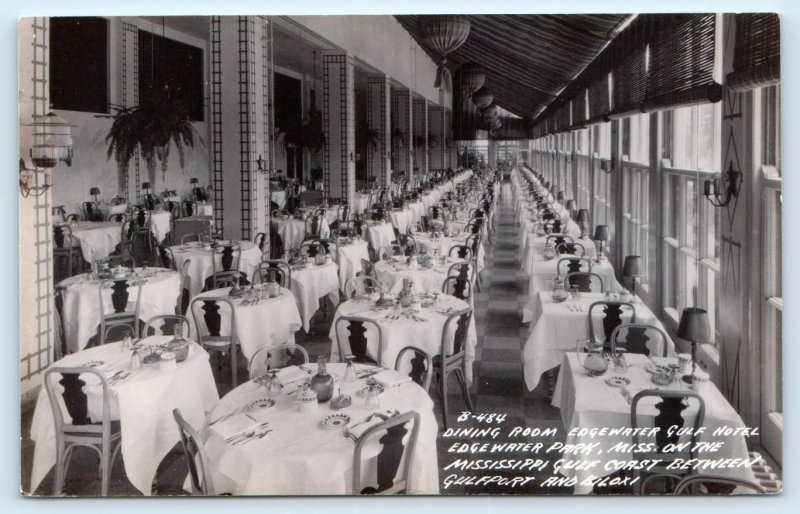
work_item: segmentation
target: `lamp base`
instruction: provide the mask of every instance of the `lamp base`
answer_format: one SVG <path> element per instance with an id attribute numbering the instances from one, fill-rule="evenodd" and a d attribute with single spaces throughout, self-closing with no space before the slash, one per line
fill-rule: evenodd
<path id="1" fill-rule="evenodd" d="M 683 382 L 688 384 L 692 384 L 696 382 L 696 377 L 692 374 L 686 374 L 682 376 L 682 380 Z"/>

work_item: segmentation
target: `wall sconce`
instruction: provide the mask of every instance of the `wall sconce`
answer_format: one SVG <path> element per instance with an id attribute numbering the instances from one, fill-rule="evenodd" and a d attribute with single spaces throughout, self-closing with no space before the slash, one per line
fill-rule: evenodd
<path id="1" fill-rule="evenodd" d="M 352 150 L 349 154 L 349 159 L 351 162 L 355 162 L 354 152 L 353 154 Z"/>
<path id="2" fill-rule="evenodd" d="M 258 158 L 256 161 L 257 167 L 257 171 L 263 173 L 269 172 L 268 171 L 266 167 L 266 162 L 263 158 L 261 154 L 259 154 Z"/>
<path id="3" fill-rule="evenodd" d="M 23 197 L 34 196 L 42 196 L 52 185 L 47 183 L 46 174 L 43 184 L 39 185 L 37 173 L 47 169 L 53 169 L 59 161 L 64 161 L 71 167 L 73 152 L 70 130 L 72 126 L 51 111 L 45 115 L 35 117 L 32 123 L 26 126 L 32 127 L 32 139 L 33 143 L 30 149 L 30 158 L 35 168 L 28 168 L 21 158 L 19 165 L 19 183 Z"/>
<path id="4" fill-rule="evenodd" d="M 704 181 L 704 196 L 716 207 L 727 207 L 733 198 L 737 197 L 740 191 L 743 178 L 742 172 L 738 170 L 734 170 L 731 161 L 727 170 L 721 174 L 720 178 L 709 179 Z"/>
<path id="5" fill-rule="evenodd" d="M 600 169 L 604 172 L 608 174 L 612 173 L 614 170 L 614 161 L 609 159 L 601 159 L 600 162 Z"/>

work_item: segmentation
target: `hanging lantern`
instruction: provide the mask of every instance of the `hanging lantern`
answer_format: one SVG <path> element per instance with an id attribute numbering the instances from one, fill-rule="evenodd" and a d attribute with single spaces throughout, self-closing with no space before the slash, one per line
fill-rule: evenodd
<path id="1" fill-rule="evenodd" d="M 481 115 L 483 119 L 490 119 L 497 116 L 497 105 L 492 103 L 488 106 L 482 109 L 481 110 Z"/>
<path id="2" fill-rule="evenodd" d="M 474 105 L 480 109 L 486 108 L 492 103 L 493 99 L 493 94 L 485 87 L 480 87 L 472 96 L 472 101 Z"/>
<path id="3" fill-rule="evenodd" d="M 470 22 L 467 17 L 454 15 L 423 16 L 422 36 L 423 44 L 441 56 L 438 67 L 434 87 L 449 90 L 453 81 L 450 72 L 446 66 L 447 60 L 447 54 L 456 50 L 466 41 L 470 31 Z"/>
<path id="4" fill-rule="evenodd" d="M 459 78 L 459 86 L 469 95 L 482 87 L 485 81 L 485 72 L 483 68 L 480 64 L 468 62 L 461 65 L 458 72 Z"/>
<path id="5" fill-rule="evenodd" d="M 32 128 L 33 144 L 30 150 L 31 161 L 39 168 L 52 168 L 61 160 L 71 166 L 72 154 L 72 141 L 69 124 L 63 119 L 52 112 L 45 115 L 36 117 L 30 125 Z"/>

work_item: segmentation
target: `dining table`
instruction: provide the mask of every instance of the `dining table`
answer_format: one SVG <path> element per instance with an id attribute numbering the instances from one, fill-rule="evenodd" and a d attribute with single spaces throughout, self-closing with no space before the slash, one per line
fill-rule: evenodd
<path id="1" fill-rule="evenodd" d="M 93 337 L 96 337 L 100 323 L 100 298 L 99 291 L 102 283 L 113 279 L 92 278 L 91 274 L 85 273 L 70 277 L 59 282 L 56 286 L 62 297 L 62 310 L 61 315 L 64 332 L 65 345 L 67 352 L 77 352 L 84 349 Z M 144 322 L 156 315 L 174 314 L 181 290 L 179 274 L 171 269 L 138 267 L 133 270 L 132 274 L 128 277 L 129 285 L 128 293 L 131 299 L 140 294 L 140 319 Z M 103 304 L 106 312 L 113 312 L 111 296 L 113 290 L 109 288 L 103 291 Z"/>
<path id="2" fill-rule="evenodd" d="M 432 258 L 429 264 L 421 264 L 417 262 L 408 263 L 408 258 L 395 256 L 376 262 L 374 266 L 380 283 L 384 286 L 385 290 L 398 294 L 404 285 L 404 280 L 411 280 L 413 284 L 412 291 L 416 293 L 432 293 L 441 291 L 444 280 L 448 277 L 449 267 L 458 262 L 465 262 L 461 259 L 448 257 L 442 258 Z"/>
<path id="3" fill-rule="evenodd" d="M 124 203 L 113 204 L 111 203 L 102 202 L 97 204 L 97 208 L 101 215 L 103 220 L 107 220 L 109 216 L 113 214 L 123 214 L 127 212 L 128 208 L 128 204 Z"/>
<path id="4" fill-rule="evenodd" d="M 340 283 L 338 267 L 329 254 L 324 264 L 316 264 L 313 258 L 309 258 L 304 262 L 291 265 L 291 290 L 296 300 L 302 320 L 302 326 L 307 334 L 310 329 L 310 321 L 319 308 L 319 300 L 327 297 L 335 307 L 339 302 L 339 293 Z"/>
<path id="5" fill-rule="evenodd" d="M 207 352 L 196 343 L 191 341 L 187 358 L 171 367 L 162 367 L 157 361 L 137 369 L 131 369 L 132 350 L 123 348 L 121 341 L 88 349 L 68 355 L 53 363 L 50 367 L 91 367 L 103 372 L 109 384 L 111 420 L 120 421 L 121 439 L 121 455 L 127 480 L 143 495 L 150 495 L 152 486 L 159 464 L 181 439 L 172 412 L 177 407 L 190 424 L 201 427 L 206 412 L 214 407 L 219 399 Z M 43 386 L 39 391 L 30 430 L 30 436 L 35 445 L 30 490 L 34 492 L 56 461 L 55 423 L 49 398 Z M 78 377 L 83 382 L 82 391 L 86 396 L 89 418 L 94 421 L 102 420 L 102 386 L 97 376 L 84 373 Z M 147 348 L 158 354 L 174 336 L 155 335 L 139 340 L 137 346 L 142 353 Z M 72 423 L 72 419 L 63 402 L 61 406 L 65 421 Z M 64 389 L 54 377 L 55 388 L 63 394 Z"/>
<path id="6" fill-rule="evenodd" d="M 222 398 L 208 415 L 206 424 L 200 432 L 210 463 L 216 492 L 237 495 L 348 495 L 362 492 L 353 490 L 352 469 L 356 441 L 367 429 L 396 414 L 412 411 L 419 413 L 419 432 L 411 463 L 407 494 L 439 494 L 439 473 L 436 441 L 438 428 L 430 395 L 407 376 L 375 366 L 355 364 L 354 377 L 345 377 L 345 364 L 333 363 L 325 367 L 335 381 L 335 393 L 350 396 L 351 404 L 339 409 L 333 409 L 330 401 L 301 408 L 297 398 L 304 384 L 316 370 L 315 365 L 291 366 L 276 372 L 282 387 L 271 397 L 261 380 L 251 380 L 235 388 Z M 365 485 L 375 487 L 379 455 L 393 447 L 384 445 L 384 433 L 372 437 L 365 443 L 362 453 L 362 475 Z M 378 407 L 367 407 L 364 392 L 370 380 L 381 386 Z"/>
<path id="7" fill-rule="evenodd" d="M 203 244 L 198 241 L 193 241 L 183 244 L 176 245 L 171 247 L 176 263 L 176 268 L 180 270 L 186 260 L 191 260 L 188 270 L 190 296 L 195 296 L 204 288 L 206 279 L 213 275 L 213 259 L 215 254 L 210 245 Z M 232 243 L 239 245 L 241 249 L 239 265 L 239 271 L 244 272 L 251 283 L 262 260 L 262 251 L 251 241 L 232 241 Z M 217 256 L 217 266 L 221 271 L 221 257 Z"/>
<path id="8" fill-rule="evenodd" d="M 531 252 L 528 257 L 528 261 L 524 264 L 523 271 L 529 275 L 529 282 L 528 295 L 532 298 L 540 292 L 552 290 L 553 280 L 560 275 L 557 270 L 559 259 L 569 257 L 565 255 L 557 255 L 551 259 L 545 259 L 543 255 Z M 591 261 L 591 272 L 600 276 L 605 289 L 618 294 L 623 289 L 616 279 L 614 268 L 609 259 L 605 258 L 600 262 Z M 567 264 L 562 264 L 561 277 L 566 279 L 567 271 Z"/>
<path id="9" fill-rule="evenodd" d="M 407 234 L 409 227 L 413 227 L 415 223 L 415 213 L 409 208 L 399 208 L 393 209 L 388 213 L 392 224 L 401 234 Z"/>
<path id="10" fill-rule="evenodd" d="M 122 224 L 118 222 L 114 222 L 104 221 L 100 222 L 90 221 L 77 221 L 56 224 L 69 227 L 72 231 L 72 235 L 76 243 L 75 244 L 80 246 L 84 260 L 89 263 L 107 258 L 110 254 L 114 252 L 122 239 Z"/>
<path id="11" fill-rule="evenodd" d="M 448 255 L 453 246 L 460 245 L 464 245 L 470 234 L 462 231 L 458 233 L 447 236 L 439 234 L 434 238 L 430 232 L 417 232 L 413 234 L 414 239 L 419 246 L 426 249 L 430 253 L 438 252 L 439 255 Z M 478 267 L 478 272 L 482 272 L 485 267 L 485 249 L 482 241 L 478 246 L 478 253 L 475 259 Z"/>
<path id="12" fill-rule="evenodd" d="M 276 204 L 278 209 L 284 209 L 286 205 L 287 195 L 285 190 L 270 190 L 270 196 L 271 202 L 274 202 Z"/>
<path id="13" fill-rule="evenodd" d="M 252 288 L 259 294 L 257 299 L 249 296 L 249 287 L 244 288 L 245 294 L 237 298 L 230 297 L 231 288 L 224 288 L 206 291 L 194 296 L 193 300 L 206 298 L 221 297 L 229 299 L 233 306 L 236 324 L 236 335 L 238 346 L 248 362 L 260 348 L 287 343 L 294 343 L 294 333 L 302 327 L 302 320 L 293 294 L 288 288 L 281 288 L 278 296 L 271 298 L 262 293 L 266 286 L 259 285 Z M 205 324 L 200 318 L 206 315 L 205 302 L 197 302 L 186 314 L 190 324 L 190 336 L 197 338 L 197 320 L 200 320 L 201 336 L 209 334 Z M 218 312 L 220 316 L 220 327 L 230 327 L 231 312 L 227 305 L 221 304 Z"/>
<path id="14" fill-rule="evenodd" d="M 543 253 L 547 243 L 548 235 L 540 236 L 533 232 L 524 232 L 522 238 L 524 242 L 519 246 L 522 250 L 521 261 L 523 268 L 527 268 L 530 264 L 532 258 Z M 590 259 L 597 259 L 597 249 L 594 241 L 587 237 L 577 237 L 572 240 L 582 245 L 585 251 L 584 256 Z"/>
<path id="15" fill-rule="evenodd" d="M 543 292 L 536 295 L 528 304 L 529 310 L 524 312 L 523 322 L 529 321 L 531 329 L 523 349 L 523 371 L 526 384 L 531 392 L 537 385 L 542 375 L 549 370 L 558 366 L 561 362 L 565 353 L 576 350 L 577 341 L 590 339 L 592 327 L 588 315 L 589 308 L 592 303 L 605 300 L 605 295 L 601 293 L 581 293 L 579 299 L 570 299 L 560 303 L 553 300 L 550 292 Z M 636 299 L 634 305 L 637 324 L 655 325 L 661 327 L 660 322 L 652 311 L 640 299 Z M 602 309 L 596 308 L 593 312 L 593 324 L 597 334 L 602 333 Z M 670 339 L 667 350 L 668 354 L 674 353 L 674 348 Z"/>
<path id="16" fill-rule="evenodd" d="M 368 246 L 368 242 L 358 238 L 349 243 L 338 245 L 332 248 L 332 257 L 339 267 L 339 278 L 340 288 L 343 292 L 347 281 L 356 276 L 363 271 L 361 260 L 370 260 Z"/>
<path id="17" fill-rule="evenodd" d="M 612 474 L 615 470 L 606 468 L 611 461 L 636 460 L 637 455 L 631 451 L 611 450 L 618 443 L 628 444 L 632 442 L 630 434 L 615 434 L 592 438 L 590 428 L 632 428 L 630 399 L 642 390 L 682 391 L 689 387 L 679 380 L 667 386 L 654 384 L 648 368 L 650 360 L 642 354 L 626 354 L 628 369 L 624 372 L 609 370 L 602 376 L 590 376 L 582 367 L 580 358 L 574 350 L 564 354 L 551 405 L 559 408 L 566 434 L 565 445 L 581 448 L 594 444 L 596 449 L 588 453 L 579 452 L 569 457 L 576 461 L 573 467 L 562 467 L 560 473 L 568 478 L 577 477 L 574 494 L 590 494 L 593 486 L 584 484 L 590 476 L 601 477 Z M 700 395 L 705 406 L 704 431 L 698 437 L 699 442 L 722 443 L 716 451 L 700 453 L 698 457 L 708 459 L 750 459 L 746 438 L 743 434 L 746 426 L 737 412 L 725 398 L 713 382 L 704 380 L 694 385 L 693 391 Z M 637 427 L 656 427 L 655 417 L 659 414 L 656 404 L 661 398 L 654 397 L 642 399 L 637 412 Z M 714 469 L 713 475 L 736 478 L 757 482 L 751 468 L 746 467 Z M 681 414 L 683 427 L 692 427 L 697 414 L 698 403 L 692 400 Z M 653 358 L 655 363 L 663 365 L 676 364 L 676 358 Z M 716 429 L 728 427 L 732 433 L 713 436 Z M 629 384 L 621 386 L 619 380 L 606 381 L 612 377 L 620 377 Z M 690 439 L 684 434 L 678 442 L 685 442 Z M 596 465 L 588 466 L 589 461 L 596 461 Z"/>
<path id="18" fill-rule="evenodd" d="M 306 236 L 306 224 L 304 219 L 272 217 L 272 228 L 281 236 L 285 249 L 296 249 L 300 247 Z M 320 233 L 319 237 L 326 238 L 330 235 L 330 229 L 328 225 L 321 221 L 320 224 Z"/>
<path id="19" fill-rule="evenodd" d="M 378 294 L 371 294 L 348 300 L 340 304 L 334 316 L 329 335 L 332 342 L 331 349 L 331 362 L 338 362 L 340 358 L 336 335 L 336 320 L 343 316 L 355 316 L 376 321 L 381 328 L 383 340 L 379 341 L 377 332 L 374 327 L 367 325 L 364 336 L 367 341 L 367 355 L 373 359 L 377 359 L 379 343 L 382 345 L 382 360 L 379 364 L 388 367 L 394 367 L 398 352 L 407 345 L 415 346 L 433 357 L 440 354 L 444 324 L 451 313 L 470 307 L 464 300 L 445 294 L 416 294 L 417 303 L 408 308 L 402 308 L 396 300 L 397 296 L 393 292 L 384 293 L 384 299 L 393 300 L 391 307 L 380 307 L 376 305 Z M 471 318 L 465 346 L 466 370 L 467 380 L 472 381 L 472 363 L 475 358 L 475 348 L 477 344 L 477 335 L 474 316 Z M 432 301 L 431 306 L 421 307 L 424 300 Z M 452 343 L 452 335 L 449 331 L 447 340 Z"/>
<path id="20" fill-rule="evenodd" d="M 365 233 L 364 238 L 375 252 L 386 246 L 390 246 L 392 242 L 396 240 L 396 236 L 394 230 L 393 225 L 384 221 L 370 221 L 364 229 Z"/>

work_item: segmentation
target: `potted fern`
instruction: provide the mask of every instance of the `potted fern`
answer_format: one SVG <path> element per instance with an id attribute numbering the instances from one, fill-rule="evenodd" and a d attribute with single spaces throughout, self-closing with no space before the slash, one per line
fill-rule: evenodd
<path id="1" fill-rule="evenodd" d="M 181 170 L 185 165 L 185 147 L 194 147 L 194 136 L 195 130 L 189 118 L 189 111 L 182 102 L 172 99 L 168 91 L 163 90 L 158 93 L 144 96 L 140 105 L 129 107 L 111 106 L 115 114 L 98 116 L 111 118 L 113 122 L 106 137 L 107 148 L 107 160 L 113 156 L 118 166 L 120 177 L 126 176 L 130 161 L 138 151 L 145 162 L 150 183 L 155 183 L 156 167 L 160 164 L 163 179 L 166 173 L 172 143 L 177 148 Z"/>

